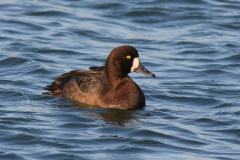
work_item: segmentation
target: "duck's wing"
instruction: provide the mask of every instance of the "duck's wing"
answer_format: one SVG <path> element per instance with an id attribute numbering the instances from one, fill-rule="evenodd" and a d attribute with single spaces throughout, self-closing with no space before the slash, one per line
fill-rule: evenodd
<path id="1" fill-rule="evenodd" d="M 56 77 L 56 79 L 52 84 L 45 87 L 44 89 L 50 91 L 52 95 L 61 96 L 66 96 L 66 94 L 74 94 L 66 91 L 70 89 L 68 88 L 73 88 L 80 91 L 85 93 L 89 92 L 97 94 L 97 93 L 101 92 L 108 81 L 107 80 L 105 70 L 105 66 L 100 66 L 102 67 L 90 67 L 88 71 L 80 70 L 75 70 L 65 73 L 60 76 Z"/>

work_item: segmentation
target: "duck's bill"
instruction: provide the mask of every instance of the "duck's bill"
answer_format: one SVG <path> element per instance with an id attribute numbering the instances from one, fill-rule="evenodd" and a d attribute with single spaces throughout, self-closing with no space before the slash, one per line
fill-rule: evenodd
<path id="1" fill-rule="evenodd" d="M 144 75 L 148 77 L 156 77 L 155 74 L 154 74 L 149 71 L 139 62 L 139 66 L 134 70 L 136 72 Z"/>

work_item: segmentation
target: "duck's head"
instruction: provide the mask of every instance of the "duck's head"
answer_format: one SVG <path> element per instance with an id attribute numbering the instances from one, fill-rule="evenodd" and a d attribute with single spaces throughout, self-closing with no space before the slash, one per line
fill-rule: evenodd
<path id="1" fill-rule="evenodd" d="M 108 77 L 110 72 L 115 76 L 120 77 L 125 77 L 129 73 L 135 72 L 140 73 L 146 76 L 151 77 L 155 77 L 155 75 L 146 69 L 140 62 L 138 52 L 134 47 L 130 46 L 121 46 L 112 50 L 106 61 L 106 73 Z"/>

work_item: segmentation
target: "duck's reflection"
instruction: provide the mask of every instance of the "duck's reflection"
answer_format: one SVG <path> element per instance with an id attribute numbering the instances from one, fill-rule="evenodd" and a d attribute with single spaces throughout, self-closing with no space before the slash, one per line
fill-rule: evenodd
<path id="1" fill-rule="evenodd" d="M 134 118 L 134 110 L 124 110 L 110 109 L 106 109 L 106 110 L 97 114 L 94 112 L 96 114 L 96 118 L 100 118 L 105 121 L 106 124 L 109 125 L 115 125 L 128 126 L 135 122 L 136 122 L 136 118 Z"/>
<path id="2" fill-rule="evenodd" d="M 97 108 L 99 107 L 83 104 L 84 103 L 79 103 L 73 102 L 76 104 L 70 105 L 64 105 L 64 107 L 78 107 L 87 109 L 85 112 L 84 116 L 91 118 L 95 118 L 100 119 L 104 121 L 106 125 L 116 125 L 125 126 L 129 126 L 137 121 L 136 114 L 138 110 L 127 110 L 111 109 Z"/>

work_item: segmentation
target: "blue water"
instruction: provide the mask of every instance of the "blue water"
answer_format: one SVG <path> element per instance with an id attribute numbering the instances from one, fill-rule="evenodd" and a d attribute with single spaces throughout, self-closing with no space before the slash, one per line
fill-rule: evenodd
<path id="1" fill-rule="evenodd" d="M 210 159 L 227 160 L 239 160 L 240 154 L 240 20 L 240 0 L 170 0 L 109 1 L 85 0 L 35 0 L 31 1 L 7 0 L 0 0 L 0 160 L 36 160 L 49 159 L 53 160 L 108 159 L 142 159 L 206 160 Z M 155 79 L 135 73 L 129 75 L 142 89 L 145 95 L 147 104 L 144 109 L 136 110 L 91 109 L 87 104 L 75 104 L 66 98 L 52 96 L 44 93 L 43 88 L 54 80 L 56 76 L 68 71 L 76 69 L 87 69 L 91 66 L 101 66 L 112 49 L 122 45 L 133 45 L 139 52 L 141 61 L 145 67 L 156 75 Z"/>

